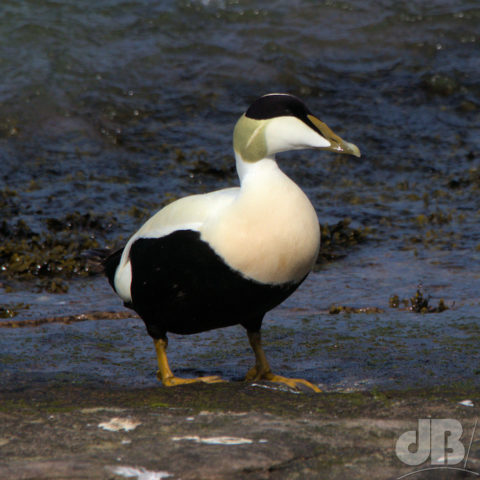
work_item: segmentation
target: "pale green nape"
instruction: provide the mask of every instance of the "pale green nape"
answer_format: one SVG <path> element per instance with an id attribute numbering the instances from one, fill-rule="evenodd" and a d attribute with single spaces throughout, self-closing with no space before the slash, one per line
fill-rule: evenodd
<path id="1" fill-rule="evenodd" d="M 257 120 L 248 118 L 244 114 L 238 121 L 234 129 L 233 140 L 233 146 L 235 151 L 239 153 L 244 161 L 251 162 L 255 162 L 264 158 L 268 155 L 267 146 L 265 135 L 265 128 L 268 120 Z"/>

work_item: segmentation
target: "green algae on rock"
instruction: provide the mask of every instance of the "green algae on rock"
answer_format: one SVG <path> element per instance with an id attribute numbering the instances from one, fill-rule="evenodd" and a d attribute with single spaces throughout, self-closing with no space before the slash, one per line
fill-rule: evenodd
<path id="1" fill-rule="evenodd" d="M 346 306 L 335 305 L 331 305 L 329 309 L 329 314 L 350 313 L 365 313 L 369 314 L 376 313 L 381 313 L 384 311 L 378 307 L 363 307 L 359 308 Z"/>
<path id="2" fill-rule="evenodd" d="M 444 299 L 440 299 L 436 307 L 430 304 L 430 295 L 425 296 L 424 289 L 420 286 L 417 290 L 414 296 L 409 299 L 400 299 L 398 295 L 392 295 L 389 300 L 389 306 L 392 308 L 399 308 L 402 303 L 404 305 L 405 309 L 417 313 L 440 313 L 450 308 L 445 303 Z"/>
<path id="3" fill-rule="evenodd" d="M 351 218 L 345 218 L 333 225 L 329 225 L 326 223 L 321 224 L 321 241 L 320 250 L 316 266 L 326 261 L 332 261 L 345 257 L 348 250 L 366 240 L 368 232 L 367 228 L 356 229 L 350 226 Z"/>
<path id="4" fill-rule="evenodd" d="M 22 303 L 18 303 L 20 304 L 0 305 L 0 318 L 4 319 L 9 318 L 13 318 L 19 314 L 19 311 L 24 310 L 29 308 L 29 305 L 26 305 Z"/>
<path id="5" fill-rule="evenodd" d="M 42 231 L 33 231 L 25 221 L 19 220 L 15 225 L 10 225 L 4 220 L 0 227 L 0 237 L 2 241 L 0 248 L 1 275 L 7 284 L 5 288 L 11 288 L 17 281 L 30 281 L 34 280 L 38 288 L 53 293 L 65 293 L 68 289 L 68 284 L 64 280 L 76 276 L 85 276 L 91 274 L 86 258 L 81 254 L 86 250 L 100 247 L 96 236 L 105 238 L 115 220 L 98 216 L 89 213 L 83 214 L 73 213 L 61 218 L 47 218 L 44 222 L 47 228 Z"/>

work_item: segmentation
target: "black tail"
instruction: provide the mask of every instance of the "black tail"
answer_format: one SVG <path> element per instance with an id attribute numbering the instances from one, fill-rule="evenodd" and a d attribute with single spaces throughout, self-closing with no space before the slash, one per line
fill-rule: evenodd
<path id="1" fill-rule="evenodd" d="M 121 257 L 123 252 L 123 248 L 114 252 L 104 259 L 102 263 L 104 268 L 104 271 L 112 288 L 115 289 L 114 284 L 114 279 L 116 270 L 120 262 Z"/>
<path id="2" fill-rule="evenodd" d="M 83 255 L 87 257 L 87 264 L 90 271 L 94 273 L 102 273 L 106 275 L 112 288 L 114 288 L 114 280 L 115 272 L 120 261 L 123 250 L 123 248 L 111 253 L 110 249 L 93 249 L 83 252 Z"/>

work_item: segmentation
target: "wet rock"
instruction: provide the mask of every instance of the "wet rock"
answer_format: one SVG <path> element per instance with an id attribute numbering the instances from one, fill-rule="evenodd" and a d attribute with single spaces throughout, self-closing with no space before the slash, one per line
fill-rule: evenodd
<path id="1" fill-rule="evenodd" d="M 437 74 L 427 74 L 423 76 L 422 81 L 422 86 L 427 92 L 444 96 L 449 96 L 453 94 L 458 90 L 459 86 L 457 81 L 453 78 L 446 75 L 435 73 Z"/>
<path id="2" fill-rule="evenodd" d="M 38 288 L 53 293 L 65 293 L 69 287 L 66 280 L 72 277 L 85 276 L 90 274 L 88 259 L 81 253 L 87 250 L 97 248 L 99 244 L 97 238 L 105 238 L 115 221 L 112 217 L 96 215 L 89 213 L 83 214 L 73 213 L 61 218 L 47 218 L 45 222 L 48 232 L 42 231 L 35 231 L 23 220 L 19 220 L 13 225 L 3 221 L 0 227 L 0 248 L 1 276 L 10 282 L 27 281 L 35 280 Z"/>
<path id="3" fill-rule="evenodd" d="M 333 225 L 328 225 L 327 223 L 321 224 L 321 242 L 317 265 L 323 262 L 335 260 L 345 257 L 348 251 L 362 242 L 366 241 L 368 229 L 358 229 L 350 226 L 351 218 L 345 218 Z"/>
<path id="4" fill-rule="evenodd" d="M 368 314 L 377 313 L 381 313 L 384 311 L 378 307 L 353 307 L 347 306 L 331 305 L 329 309 L 329 314 L 350 313 L 364 313 Z"/>
<path id="5" fill-rule="evenodd" d="M 424 290 L 423 286 L 419 286 L 416 291 L 415 295 L 408 299 L 400 299 L 398 295 L 391 296 L 389 300 L 389 306 L 392 308 L 399 308 L 402 304 L 405 309 L 415 313 L 440 313 L 450 308 L 445 303 L 444 299 L 439 299 L 437 306 L 435 306 L 430 303 L 431 298 Z"/>
<path id="6" fill-rule="evenodd" d="M 465 430 L 472 427 L 478 408 L 458 403 L 466 398 L 477 398 L 477 393 L 461 387 L 416 391 L 310 395 L 266 390 L 239 383 L 206 386 L 198 384 L 181 387 L 131 390 L 52 385 L 0 393 L 0 477 L 4 480 L 85 478 L 94 479 L 134 478 L 211 479 L 339 479 L 377 479 L 396 478 L 415 469 L 402 463 L 395 455 L 395 442 L 402 433 L 414 429 L 418 418 L 458 418 Z M 125 419 L 135 419 L 135 429 L 104 430 L 97 425 L 111 422 L 113 414 Z M 470 466 L 478 465 L 475 441 L 470 456 Z"/>

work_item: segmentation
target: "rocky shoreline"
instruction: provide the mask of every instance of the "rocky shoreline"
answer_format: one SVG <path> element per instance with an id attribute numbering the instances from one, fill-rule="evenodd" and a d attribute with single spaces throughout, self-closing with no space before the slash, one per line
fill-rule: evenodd
<path id="1" fill-rule="evenodd" d="M 467 447 L 478 412 L 478 393 L 467 386 L 452 386 L 410 391 L 330 393 L 312 394 L 279 390 L 267 384 L 253 385 L 237 382 L 209 385 L 196 384 L 173 388 L 121 389 L 47 382 L 43 385 L 0 391 L 0 476 L 3 480 L 46 479 L 105 479 L 138 478 L 142 480 L 166 478 L 187 480 L 212 479 L 393 479 L 429 466 L 430 459 L 420 467 L 406 466 L 395 455 L 395 443 L 402 433 L 415 429 L 419 418 L 454 418 L 463 426 L 462 443 Z M 465 470 L 438 469 L 414 474 L 409 478 L 473 478 Z M 468 459 L 468 470 L 480 472 L 480 440 L 473 438 Z"/>

